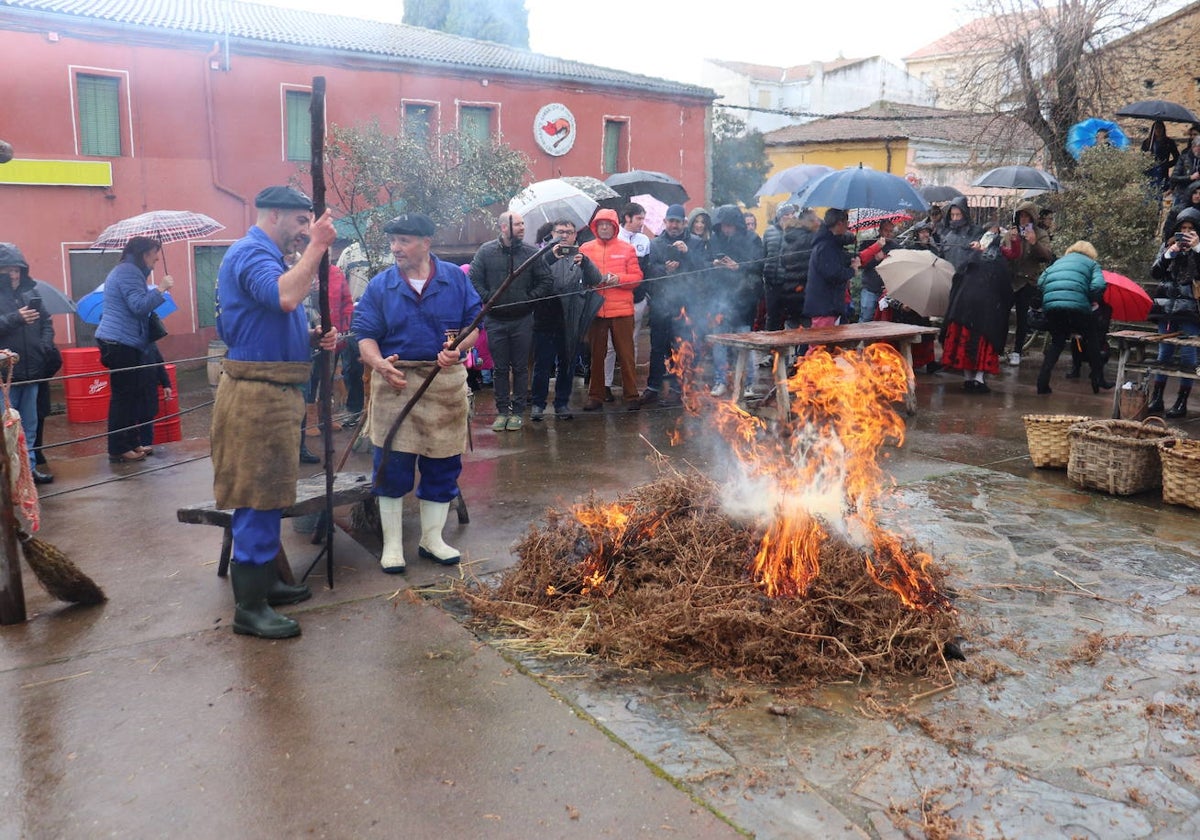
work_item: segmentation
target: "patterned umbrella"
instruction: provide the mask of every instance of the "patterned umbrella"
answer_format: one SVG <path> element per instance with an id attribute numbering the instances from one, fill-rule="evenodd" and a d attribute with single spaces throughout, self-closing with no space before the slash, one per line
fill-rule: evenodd
<path id="1" fill-rule="evenodd" d="M 222 225 L 206 215 L 190 211 L 161 210 L 148 212 L 115 223 L 104 230 L 93 244 L 92 248 L 105 249 L 123 248 L 131 238 L 138 236 L 154 238 L 164 244 L 172 242 L 200 238 L 224 229 Z"/>
<path id="2" fill-rule="evenodd" d="M 912 220 L 912 214 L 899 211 L 887 211 L 870 208 L 860 208 L 849 211 L 848 231 L 857 232 L 876 227 L 885 221 L 891 221 L 896 224 L 901 224 Z"/>
<path id="3" fill-rule="evenodd" d="M 617 209 L 627 200 L 601 180 L 587 176 L 562 176 L 560 180 L 578 189 L 597 202 L 601 208 Z"/>

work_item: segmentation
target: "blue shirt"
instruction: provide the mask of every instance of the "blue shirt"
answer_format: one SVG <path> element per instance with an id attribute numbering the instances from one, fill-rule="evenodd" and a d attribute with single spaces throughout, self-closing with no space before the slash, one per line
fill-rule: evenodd
<path id="1" fill-rule="evenodd" d="M 419 296 L 395 265 L 372 278 L 355 309 L 352 328 L 359 338 L 368 338 L 376 341 L 384 358 L 394 355 L 404 361 L 434 361 L 447 339 L 446 330 L 462 330 L 474 320 L 482 306 L 480 297 L 459 267 L 431 256 L 431 275 Z"/>
<path id="2" fill-rule="evenodd" d="M 228 347 L 227 357 L 235 361 L 290 362 L 307 362 L 312 358 L 307 320 L 302 305 L 289 313 L 282 309 L 279 298 L 279 277 L 289 269 L 280 250 L 261 228 L 252 226 L 245 237 L 230 246 L 220 266 L 216 290 L 216 323 L 218 334 Z"/>

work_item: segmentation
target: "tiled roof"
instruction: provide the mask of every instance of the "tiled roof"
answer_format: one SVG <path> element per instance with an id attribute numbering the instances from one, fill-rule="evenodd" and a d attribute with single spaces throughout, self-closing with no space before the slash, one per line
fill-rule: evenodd
<path id="1" fill-rule="evenodd" d="M 412 26 L 228 0 L 0 0 L 0 7 L 11 20 L 16 12 L 90 19 L 114 25 L 166 32 L 179 32 L 291 46 L 335 51 L 392 61 L 455 69 L 484 70 L 521 76 L 569 80 L 574 82 L 712 100 L 715 96 L 711 89 L 557 58 L 501 45 Z"/>
<path id="2" fill-rule="evenodd" d="M 1039 149 L 1042 144 L 1027 126 L 1013 118 L 1002 115 L 947 110 L 924 106 L 878 101 L 863 109 L 798 125 L 784 127 L 764 134 L 767 146 L 893 139 L 925 140 L 978 145 L 982 139 L 1028 149 Z"/>
<path id="3" fill-rule="evenodd" d="M 826 62 L 819 62 L 795 65 L 788 67 L 781 67 L 743 62 L 728 61 L 716 59 L 707 59 L 711 63 L 759 81 L 781 83 L 788 83 L 811 78 L 814 64 L 820 64 L 825 74 L 869 60 L 865 58 L 840 58 Z"/>
<path id="4" fill-rule="evenodd" d="M 961 55 L 998 47 L 1001 41 L 996 39 L 1010 40 L 1013 32 L 1022 31 L 1027 35 L 1033 32 L 1043 23 L 1042 14 L 1053 15 L 1053 9 L 1047 9 L 1033 16 L 1021 13 L 1000 14 L 975 19 L 904 57 L 904 62 L 947 56 Z"/>

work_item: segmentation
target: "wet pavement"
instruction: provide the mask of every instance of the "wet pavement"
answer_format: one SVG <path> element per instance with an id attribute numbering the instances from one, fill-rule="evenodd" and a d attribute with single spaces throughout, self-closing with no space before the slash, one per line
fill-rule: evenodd
<path id="1" fill-rule="evenodd" d="M 9 712 L 0 716 L 0 837 L 158 836 L 229 837 L 264 831 L 274 836 L 539 837 L 1193 837 L 1200 834 L 1200 682 L 1196 675 L 1200 578 L 1195 512 L 1147 496 L 1119 499 L 1072 488 L 1064 473 L 1031 468 L 1021 415 L 1068 412 L 1107 417 L 1111 398 L 1058 376 L 1050 397 L 1034 395 L 1034 359 L 992 381 L 993 394 L 968 395 L 955 375 L 918 375 L 918 407 L 903 447 L 885 452 L 885 466 L 899 483 L 882 516 L 944 559 L 963 619 L 967 662 L 937 681 L 893 689 L 846 685 L 800 696 L 779 686 L 730 685 L 708 677 L 616 672 L 597 663 L 563 663 L 517 657 L 475 636 L 437 603 L 447 570 L 416 559 L 402 579 L 379 574 L 372 539 L 336 534 L 334 589 L 314 579 L 314 599 L 286 610 L 304 626 L 301 638 L 276 643 L 232 636 L 229 584 L 215 576 L 220 530 L 175 522 L 175 509 L 211 498 L 204 370 L 180 372 L 185 436 L 140 465 L 108 465 L 102 440 L 60 447 L 48 453 L 57 479 L 43 496 L 43 538 L 65 551 L 112 599 L 100 608 L 65 608 L 24 575 L 30 621 L 0 629 L 0 688 Z M 545 510 L 587 494 L 612 495 L 656 476 L 655 455 L 716 472 L 725 447 L 698 434 L 674 449 L 667 442 L 680 410 L 579 412 L 570 423 L 551 418 L 517 432 L 491 433 L 490 392 L 481 393 L 462 482 L 471 524 L 447 526 L 446 538 L 465 553 L 464 575 L 491 575 L 515 563 L 510 547 Z M 286 549 L 300 573 L 318 551 L 285 521 Z M 103 429 L 52 417 L 46 440 L 71 440 Z M 405 542 L 415 558 L 416 505 L 406 508 Z M 366 471 L 367 455 L 353 455 L 347 468 Z M 1200 437 L 1200 423 L 1189 419 L 1178 426 Z"/>

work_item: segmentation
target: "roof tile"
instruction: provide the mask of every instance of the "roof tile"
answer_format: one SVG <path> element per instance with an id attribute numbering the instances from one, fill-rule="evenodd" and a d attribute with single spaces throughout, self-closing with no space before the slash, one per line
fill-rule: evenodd
<path id="1" fill-rule="evenodd" d="M 711 89 L 553 57 L 486 41 L 482 41 L 413 26 L 262 5 L 238 0 L 0 0 L 0 9 L 81 18 L 147 29 L 222 36 L 228 33 L 231 38 L 329 50 L 372 56 L 384 61 L 411 62 L 444 67 L 481 69 L 518 75 L 548 78 L 711 100 L 716 97 Z"/>

